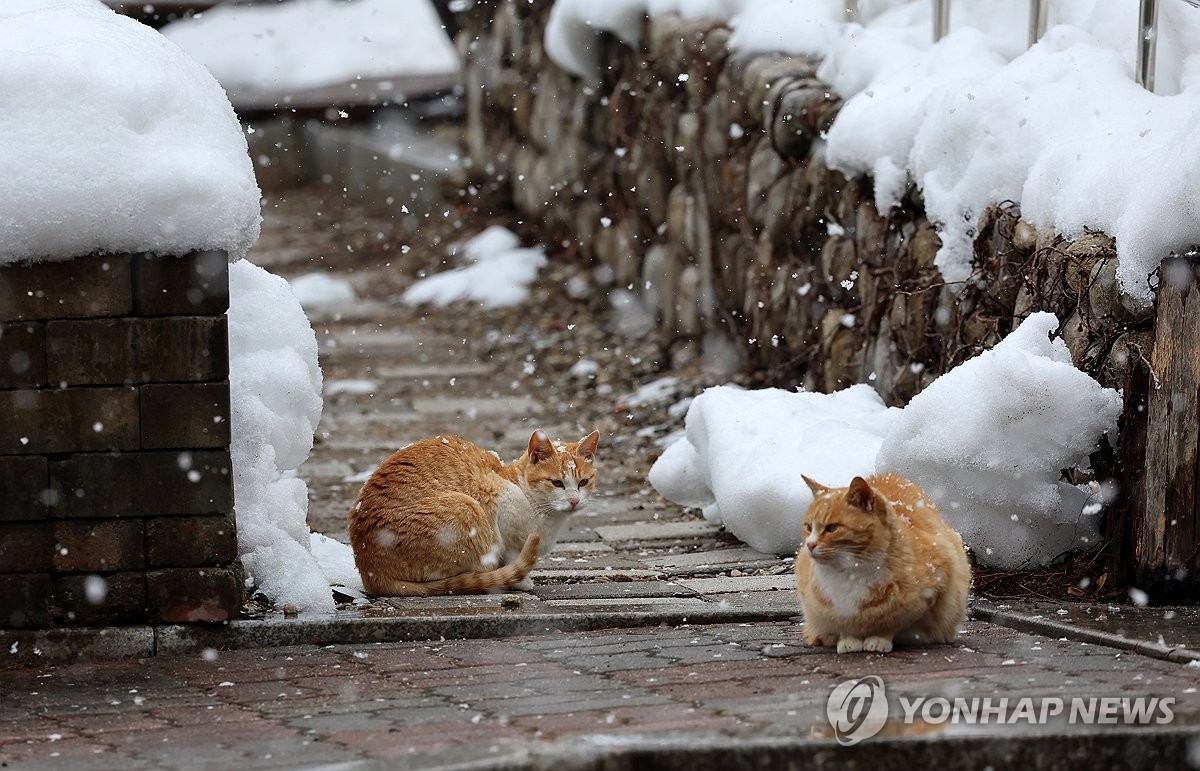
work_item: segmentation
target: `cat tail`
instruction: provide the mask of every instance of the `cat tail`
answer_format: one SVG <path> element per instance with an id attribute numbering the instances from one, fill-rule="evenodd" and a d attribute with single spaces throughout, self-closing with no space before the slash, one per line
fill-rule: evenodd
<path id="1" fill-rule="evenodd" d="M 437 580 L 425 582 L 412 582 L 392 580 L 385 581 L 375 594 L 387 596 L 418 596 L 482 594 L 501 589 L 511 588 L 525 578 L 535 565 L 540 544 L 540 536 L 533 532 L 528 537 L 517 559 L 511 563 L 490 571 L 472 571 Z"/>

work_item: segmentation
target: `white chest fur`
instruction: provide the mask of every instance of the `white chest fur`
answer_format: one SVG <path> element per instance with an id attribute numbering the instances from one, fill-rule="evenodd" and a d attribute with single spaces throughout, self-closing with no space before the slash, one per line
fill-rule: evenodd
<path id="1" fill-rule="evenodd" d="M 555 511 L 540 513 L 532 504 L 519 486 L 508 481 L 496 503 L 497 524 L 503 541 L 505 563 L 515 560 L 529 535 L 536 532 L 541 536 L 539 554 L 546 554 L 553 546 L 560 530 L 570 513 Z"/>
<path id="2" fill-rule="evenodd" d="M 886 576 L 884 566 L 878 562 L 860 562 L 847 565 L 836 564 L 830 565 L 815 563 L 813 573 L 814 581 L 821 592 L 831 603 L 837 615 L 845 617 L 853 616 L 858 613 L 861 606 L 872 588 L 882 582 Z"/>

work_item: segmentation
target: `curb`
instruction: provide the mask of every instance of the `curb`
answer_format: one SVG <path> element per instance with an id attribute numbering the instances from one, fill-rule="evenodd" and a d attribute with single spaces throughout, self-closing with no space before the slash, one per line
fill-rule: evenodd
<path id="1" fill-rule="evenodd" d="M 1200 662 L 1200 652 L 1184 647 L 1173 647 L 1130 638 L 1113 633 L 1095 630 L 1016 612 L 1002 610 L 987 603 L 974 604 L 969 613 L 970 619 L 988 622 L 1018 631 L 1052 637 L 1066 638 L 1073 641 L 1105 646 L 1174 663 Z"/>
<path id="2" fill-rule="evenodd" d="M 754 771 L 765 768 L 822 768 L 911 771 L 915 768 L 1015 768 L 1024 769 L 1133 768 L 1188 768 L 1189 747 L 1198 739 L 1194 729 L 1127 729 L 1107 727 L 1089 734 L 1059 732 L 872 738 L 852 746 L 842 746 L 830 739 L 793 737 L 761 738 L 709 733 L 675 737 L 630 734 L 625 736 L 597 735 L 550 741 L 474 745 L 404 757 L 404 767 L 491 771 L 530 769 L 538 771 L 632 771 L 650 768 L 672 771 Z M 370 760 L 336 765 L 339 771 L 370 771 L 395 768 L 395 760 Z"/>
<path id="3" fill-rule="evenodd" d="M 233 621 L 221 626 L 180 625 L 36 630 L 0 630 L 0 668 L 120 658 L 143 658 L 159 654 L 190 654 L 209 648 L 221 650 L 278 647 L 315 644 L 359 644 L 454 639 L 478 639 L 625 628 L 785 621 L 798 618 L 798 609 L 721 608 L 632 612 L 604 611 L 557 613 L 506 611 L 465 615 L 434 614 L 393 618 L 277 618 Z M 1 656 L 6 648 L 10 656 Z"/>

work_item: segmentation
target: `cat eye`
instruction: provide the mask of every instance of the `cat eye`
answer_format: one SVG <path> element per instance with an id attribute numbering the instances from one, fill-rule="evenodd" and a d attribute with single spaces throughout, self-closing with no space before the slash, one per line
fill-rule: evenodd
<path id="1" fill-rule="evenodd" d="M 832 523 L 826 525 L 823 532 L 827 533 L 831 533 L 836 531 L 839 527 L 837 523 Z"/>
<path id="2" fill-rule="evenodd" d="M 565 486 L 563 481 L 558 479 L 552 479 L 551 482 L 556 488 L 562 488 Z"/>
<path id="3" fill-rule="evenodd" d="M 580 480 L 579 483 L 578 483 L 580 487 L 584 487 L 588 485 L 591 481 L 591 478 L 587 478 Z"/>
<path id="4" fill-rule="evenodd" d="M 803 528 L 806 533 L 811 531 L 812 527 L 810 523 L 804 523 L 804 524 Z"/>

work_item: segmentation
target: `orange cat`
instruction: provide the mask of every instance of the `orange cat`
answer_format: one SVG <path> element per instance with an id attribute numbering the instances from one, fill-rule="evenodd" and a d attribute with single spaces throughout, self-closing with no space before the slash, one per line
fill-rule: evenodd
<path id="1" fill-rule="evenodd" d="M 864 479 L 856 476 L 847 488 L 829 489 L 803 476 L 815 498 L 804 519 L 805 542 L 796 557 L 795 572 L 804 615 L 804 639 L 812 646 L 836 646 L 838 653 L 861 651 L 890 652 L 893 642 L 927 644 L 952 642 L 965 615 L 972 572 L 959 535 L 944 522 L 931 499 L 915 484 L 896 474 L 886 473 Z"/>
<path id="2" fill-rule="evenodd" d="M 369 594 L 416 596 L 484 593 L 495 589 L 531 586 L 527 577 L 538 556 L 551 548 L 566 518 L 585 504 L 595 481 L 593 462 L 599 439 L 596 430 L 574 445 L 551 442 L 541 430 L 533 433 L 525 453 L 514 463 L 503 465 L 497 455 L 456 436 L 441 436 L 408 446 L 387 458 L 365 483 L 349 513 L 349 533 L 357 567 Z"/>

